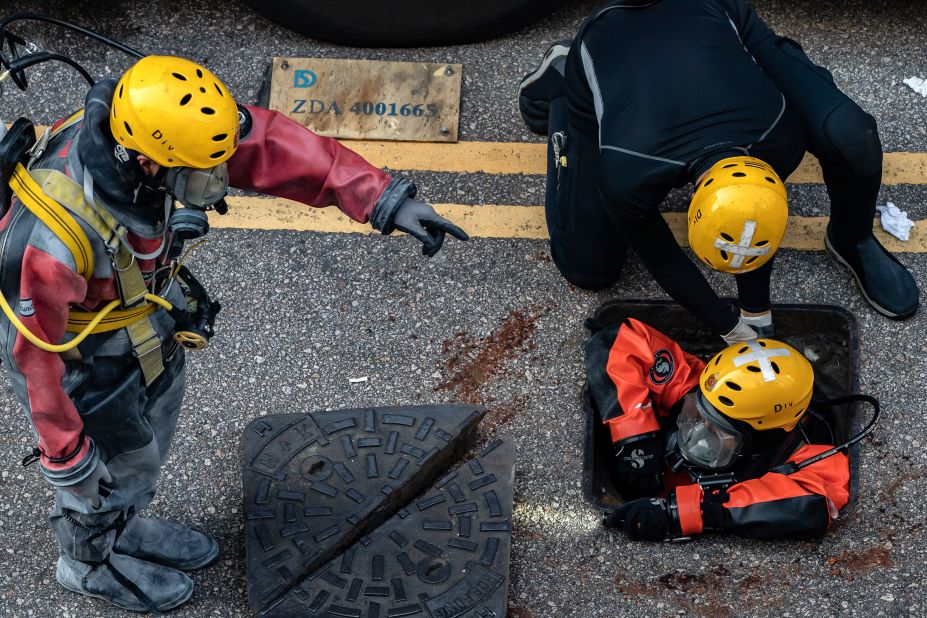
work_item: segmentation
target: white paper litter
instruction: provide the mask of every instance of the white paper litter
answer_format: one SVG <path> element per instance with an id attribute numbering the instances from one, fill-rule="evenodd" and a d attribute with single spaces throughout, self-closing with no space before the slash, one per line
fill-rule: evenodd
<path id="1" fill-rule="evenodd" d="M 913 77 L 903 80 L 903 83 L 909 86 L 913 90 L 917 93 L 926 98 L 927 98 L 927 79 L 916 77 Z"/>
<path id="2" fill-rule="evenodd" d="M 352 384 L 369 382 L 368 381 L 368 377 L 366 376 L 362 376 L 364 377 L 351 378 L 350 377 L 348 381 Z"/>
<path id="3" fill-rule="evenodd" d="M 901 210 L 890 201 L 885 205 L 877 205 L 877 209 L 880 214 L 881 225 L 886 232 L 903 241 L 908 241 L 910 237 L 910 231 L 916 224 L 909 219 L 906 212 Z"/>

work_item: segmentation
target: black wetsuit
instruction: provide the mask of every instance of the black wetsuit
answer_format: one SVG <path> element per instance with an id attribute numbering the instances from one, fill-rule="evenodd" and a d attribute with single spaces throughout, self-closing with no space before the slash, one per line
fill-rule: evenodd
<path id="1" fill-rule="evenodd" d="M 554 261 L 569 281 L 586 288 L 604 288 L 616 282 L 630 245 L 663 288 L 721 335 L 734 329 L 738 318 L 719 298 L 680 247 L 658 209 L 669 191 L 695 180 L 713 164 L 726 157 L 748 154 L 766 161 L 785 179 L 798 166 L 807 148 L 820 159 L 831 200 L 832 241 L 854 244 L 870 233 L 881 176 L 881 148 L 874 120 L 836 87 L 830 73 L 809 60 L 797 43 L 774 34 L 743 0 L 625 0 L 609 3 L 590 18 L 572 43 L 565 67 L 564 96 L 551 92 L 549 130 L 559 144 L 567 166 L 557 166 L 552 155 L 548 187 L 547 211 Z M 736 277 L 742 308 L 753 311 L 768 310 L 771 261 L 761 269 Z"/>

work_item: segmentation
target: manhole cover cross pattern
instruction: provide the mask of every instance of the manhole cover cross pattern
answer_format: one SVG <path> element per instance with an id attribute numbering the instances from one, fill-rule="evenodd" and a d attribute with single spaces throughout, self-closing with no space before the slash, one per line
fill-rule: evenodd
<path id="1" fill-rule="evenodd" d="M 306 616 L 321 618 L 503 618 L 506 613 L 514 476 L 514 447 L 510 441 L 500 439 L 489 444 L 478 455 L 444 476 L 385 523 L 308 578 L 260 615 L 275 618 Z"/>
<path id="2" fill-rule="evenodd" d="M 462 451 L 484 412 L 473 406 L 430 406 L 426 407 L 378 408 L 317 412 L 311 414 L 266 416 L 252 422 L 245 430 L 244 510 L 249 599 L 255 610 L 264 609 L 393 514 L 451 465 Z"/>

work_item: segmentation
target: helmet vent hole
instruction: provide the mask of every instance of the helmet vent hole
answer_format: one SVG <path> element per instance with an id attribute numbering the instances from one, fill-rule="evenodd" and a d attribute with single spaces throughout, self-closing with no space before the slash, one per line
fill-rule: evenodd
<path id="1" fill-rule="evenodd" d="M 717 366 L 720 362 L 722 355 L 718 355 L 715 359 L 714 364 Z"/>
<path id="2" fill-rule="evenodd" d="M 201 112 L 207 115 L 213 115 L 216 113 L 215 110 L 209 107 L 203 107 L 202 109 L 201 107 Z"/>
<path id="3" fill-rule="evenodd" d="M 765 180 L 774 185 L 777 184 L 775 180 L 772 178 L 767 176 L 766 178 L 765 176 Z"/>
<path id="4" fill-rule="evenodd" d="M 725 165 L 721 168 L 723 169 L 727 169 L 735 167 L 739 166 L 738 165 L 737 163 L 731 163 L 726 165 Z"/>
<path id="5" fill-rule="evenodd" d="M 120 85 L 119 91 L 118 95 L 120 99 L 123 95 L 124 85 Z"/>
<path id="6" fill-rule="evenodd" d="M 758 373 L 762 371 L 760 367 L 756 365 L 749 365 L 745 368 L 749 371 L 756 373 Z"/>
<path id="7" fill-rule="evenodd" d="M 184 105 L 188 104 L 192 97 L 192 94 L 188 93 L 188 94 L 184 95 L 182 99 L 180 101 L 180 105 L 182 106 L 186 106 Z"/>
<path id="8" fill-rule="evenodd" d="M 224 155 L 226 151 L 225 150 L 221 150 L 213 153 L 209 157 L 213 159 L 218 159 Z"/>
<path id="9" fill-rule="evenodd" d="M 749 351 L 749 347 L 745 346 L 738 350 L 738 354 L 743 354 Z"/>
<path id="10" fill-rule="evenodd" d="M 765 341 L 759 341 L 759 345 L 762 347 L 767 347 L 767 345 Z"/>
<path id="11" fill-rule="evenodd" d="M 175 161 L 171 158 L 169 158 L 167 159 L 169 163 L 173 163 Z"/>
<path id="12" fill-rule="evenodd" d="M 758 420 L 757 423 L 759 425 L 760 425 L 764 422 L 762 420 Z"/>
<path id="13" fill-rule="evenodd" d="M 219 134 L 212 137 L 212 140 L 216 142 L 220 142 L 224 140 L 228 137 L 228 134 L 222 133 L 224 134 Z"/>
<path id="14" fill-rule="evenodd" d="M 709 178 L 703 185 L 703 187 L 707 187 L 708 186 L 714 182 L 714 178 Z"/>
<path id="15" fill-rule="evenodd" d="M 183 81 L 187 81 L 187 78 L 183 75 L 179 73 L 175 72 L 171 74 L 177 79 Z"/>
<path id="16" fill-rule="evenodd" d="M 777 375 L 780 374 L 780 369 L 777 363 L 773 361 L 772 360 L 771 365 L 774 371 Z"/>
<path id="17" fill-rule="evenodd" d="M 729 407 L 733 407 L 734 403 L 732 400 L 725 396 L 719 396 L 718 398 L 719 402 Z"/>
<path id="18" fill-rule="evenodd" d="M 206 92 L 206 88 L 201 86 L 199 89 L 201 93 L 205 94 Z"/>
<path id="19" fill-rule="evenodd" d="M 214 83 L 214 85 L 216 89 L 220 96 L 224 96 L 224 94 L 222 90 L 218 84 L 216 83 Z"/>
<path id="20" fill-rule="evenodd" d="M 731 175 L 734 177 L 740 178 L 748 176 L 747 175 L 747 174 L 743 172 L 735 172 Z"/>
<path id="21" fill-rule="evenodd" d="M 756 261 L 757 257 L 758 256 L 752 256 L 746 260 L 746 265 L 749 265 Z"/>
<path id="22" fill-rule="evenodd" d="M 126 129 L 130 136 L 134 136 L 131 126 L 127 123 L 129 122 L 124 122 L 124 125 Z"/>
<path id="23" fill-rule="evenodd" d="M 720 253 L 723 260 L 727 261 L 729 257 L 728 253 L 726 251 L 722 250 L 721 249 Z"/>
<path id="24" fill-rule="evenodd" d="M 720 235 L 723 239 L 729 242 L 734 242 L 734 238 L 731 236 L 727 234 L 722 232 Z"/>
<path id="25" fill-rule="evenodd" d="M 204 75 L 201 69 L 197 68 L 196 71 L 197 77 L 202 78 L 204 77 Z"/>
<path id="26" fill-rule="evenodd" d="M 756 248 L 757 247 L 761 247 L 765 246 L 770 243 L 769 242 L 768 240 L 762 240 L 755 243 Z"/>
<path id="27" fill-rule="evenodd" d="M 738 384 L 734 382 L 728 381 L 724 383 L 726 384 L 726 386 L 735 391 L 741 391 L 742 387 Z"/>

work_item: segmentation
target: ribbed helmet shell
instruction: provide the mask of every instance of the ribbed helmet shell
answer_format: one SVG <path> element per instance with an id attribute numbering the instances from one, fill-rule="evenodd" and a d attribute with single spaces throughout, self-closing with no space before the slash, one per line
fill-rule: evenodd
<path id="1" fill-rule="evenodd" d="M 117 84 L 111 108 L 110 127 L 115 139 L 126 148 L 140 152 L 164 167 L 184 166 L 201 169 L 212 167 L 229 159 L 236 151 L 239 125 L 237 104 L 226 86 L 209 70 L 190 60 L 169 56 L 149 56 L 140 60 L 127 71 Z"/>
<path id="2" fill-rule="evenodd" d="M 788 222 L 787 194 L 783 182 L 769 165 L 758 159 L 750 157 L 732 157 L 721 160 L 712 167 L 696 189 L 688 211 L 688 234 L 690 246 L 699 258 L 712 268 L 724 272 L 738 274 L 756 270 L 772 258 L 782 241 Z"/>
<path id="3" fill-rule="evenodd" d="M 791 430 L 797 424 L 809 406 L 813 391 L 814 375 L 810 362 L 795 348 L 774 339 L 760 339 L 729 346 L 717 354 L 706 364 L 699 381 L 702 394 L 715 408 L 727 417 L 745 422 L 758 430 L 780 429 Z"/>

